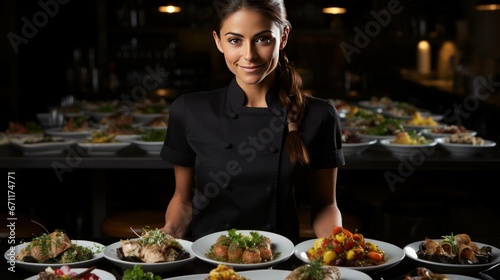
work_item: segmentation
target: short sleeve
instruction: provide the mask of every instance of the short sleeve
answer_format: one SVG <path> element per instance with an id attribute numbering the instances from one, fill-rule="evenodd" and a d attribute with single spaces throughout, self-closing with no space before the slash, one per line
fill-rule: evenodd
<path id="1" fill-rule="evenodd" d="M 317 130 L 314 138 L 309 148 L 311 158 L 310 167 L 313 169 L 319 169 L 337 167 L 345 165 L 345 159 L 342 150 L 341 129 L 340 118 L 338 112 L 331 101 L 326 100 L 323 105 L 320 111 L 316 108 L 316 112 L 322 112 L 322 116 L 320 116 L 320 124 Z"/>
<path id="2" fill-rule="evenodd" d="M 160 155 L 162 159 L 173 164 L 185 166 L 194 166 L 195 158 L 195 154 L 188 142 L 187 137 L 187 127 L 186 100 L 185 95 L 183 95 L 174 100 L 170 107 L 169 118 L 166 137 Z"/>

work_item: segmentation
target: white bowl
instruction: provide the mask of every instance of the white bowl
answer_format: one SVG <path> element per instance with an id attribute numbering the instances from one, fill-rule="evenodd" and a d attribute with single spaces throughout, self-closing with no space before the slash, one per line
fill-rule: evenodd
<path id="1" fill-rule="evenodd" d="M 268 268 L 273 266 L 286 260 L 292 256 L 294 251 L 294 244 L 286 237 L 270 232 L 254 230 L 237 230 L 237 233 L 241 233 L 244 235 L 249 236 L 251 232 L 256 232 L 261 235 L 268 237 L 271 241 L 273 253 L 280 253 L 278 257 L 270 261 L 252 264 L 245 264 L 226 262 L 218 261 L 210 258 L 206 255 L 210 250 L 211 246 L 215 244 L 217 239 L 218 238 L 223 235 L 228 235 L 227 231 L 216 232 L 200 238 L 193 243 L 192 250 L 196 257 L 215 266 L 219 264 L 227 265 L 232 267 L 236 270 L 246 270 L 264 268 Z"/>
<path id="2" fill-rule="evenodd" d="M 56 136 L 69 139 L 82 140 L 90 136 L 92 132 L 91 129 L 82 131 L 64 131 L 60 128 L 50 128 L 45 130 L 46 134 L 53 136 Z"/>
<path id="3" fill-rule="evenodd" d="M 371 242 L 378 246 L 380 250 L 384 251 L 387 259 L 385 263 L 378 265 L 374 266 L 356 267 L 345 267 L 348 269 L 356 270 L 364 272 L 372 272 L 376 271 L 393 266 L 402 261 L 405 256 L 405 252 L 400 248 L 395 245 L 385 242 L 373 239 L 365 238 L 364 240 L 367 242 Z M 317 239 L 311 239 L 302 242 L 296 245 L 294 252 L 295 256 L 307 264 L 311 262 L 307 256 L 306 252 L 313 247 L 314 243 Z"/>
<path id="4" fill-rule="evenodd" d="M 113 155 L 120 150 L 132 144 L 130 143 L 132 142 L 120 142 L 116 141 L 118 142 L 106 143 L 96 143 L 78 142 L 78 146 L 83 150 L 85 155 L 94 156 L 98 156 Z"/>
<path id="5" fill-rule="evenodd" d="M 72 243 L 86 247 L 90 249 L 94 252 L 94 257 L 91 259 L 86 261 L 67 263 L 32 263 L 15 260 L 15 255 L 19 254 L 20 251 L 30 243 L 28 242 L 19 244 L 15 246 L 13 252 L 10 249 L 5 252 L 4 256 L 8 263 L 15 262 L 15 266 L 32 272 L 37 273 L 42 271 L 49 267 L 54 269 L 66 265 L 72 268 L 82 268 L 91 267 L 104 258 L 103 251 L 105 246 L 99 243 L 89 241 L 81 240 L 72 240 Z"/>
<path id="6" fill-rule="evenodd" d="M 145 151 L 149 154 L 154 155 L 159 155 L 164 143 L 163 141 L 143 141 L 141 140 L 135 139 L 130 141 L 135 144 L 141 149 Z"/>
<path id="7" fill-rule="evenodd" d="M 443 137 L 435 139 L 437 143 L 447 151 L 451 154 L 455 156 L 467 156 L 480 155 L 487 151 L 496 146 L 496 142 L 489 140 L 484 140 L 484 144 L 480 145 L 465 144 L 449 143 L 447 142 L 450 137 Z"/>
<path id="8" fill-rule="evenodd" d="M 29 144 L 24 142 L 27 140 L 33 139 L 33 137 L 26 137 L 24 138 L 15 138 L 10 140 L 13 146 L 21 150 L 25 156 L 38 156 L 59 155 L 63 154 L 66 148 L 67 148 L 77 141 L 70 139 L 66 139 L 58 137 L 52 137 L 56 140 L 60 140 L 62 141 L 50 142 L 45 142 Z"/>
<path id="9" fill-rule="evenodd" d="M 493 246 L 489 245 L 483 243 L 475 242 L 479 247 L 486 246 L 492 246 L 492 251 L 493 259 L 491 263 L 485 264 L 464 265 L 458 264 L 451 264 L 428 261 L 428 260 L 419 259 L 417 255 L 417 251 L 419 250 L 419 245 L 424 241 L 418 241 L 410 244 L 406 245 L 403 249 L 405 253 L 409 258 L 418 263 L 419 266 L 424 266 L 428 268 L 432 271 L 438 273 L 461 273 L 468 274 L 477 273 L 481 271 L 485 270 L 494 265 L 500 262 L 500 249 Z M 432 239 L 438 242 L 443 239 Z"/>
<path id="10" fill-rule="evenodd" d="M 153 263 L 133 262 L 120 259 L 117 254 L 117 249 L 121 248 L 121 244 L 119 241 L 112 244 L 108 246 L 104 249 L 104 257 L 115 265 L 123 269 L 131 269 L 135 265 L 141 265 L 144 272 L 151 272 L 155 274 L 161 274 L 178 269 L 182 267 L 195 260 L 196 258 L 191 248 L 193 243 L 187 240 L 177 239 L 183 248 L 189 255 L 187 258 L 179 260 L 168 262 Z"/>
<path id="11" fill-rule="evenodd" d="M 431 143 L 425 144 L 412 145 L 410 144 L 398 144 L 392 143 L 393 139 L 385 139 L 379 141 L 381 146 L 385 147 L 388 151 L 392 152 L 392 154 L 402 156 L 410 156 L 424 154 L 422 155 L 427 156 L 435 152 L 435 147 L 438 143 L 433 139 Z"/>
<path id="12" fill-rule="evenodd" d="M 363 140 L 362 142 L 358 143 L 342 143 L 342 149 L 345 156 L 349 156 L 358 155 L 360 154 L 376 143 L 377 143 L 377 140 Z"/>

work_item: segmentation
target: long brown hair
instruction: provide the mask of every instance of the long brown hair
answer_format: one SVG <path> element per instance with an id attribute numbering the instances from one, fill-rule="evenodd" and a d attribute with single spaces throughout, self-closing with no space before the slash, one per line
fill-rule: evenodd
<path id="1" fill-rule="evenodd" d="M 309 163 L 309 155 L 306 147 L 302 139 L 300 131 L 301 122 L 303 118 L 306 102 L 306 96 L 302 89 L 302 79 L 291 63 L 289 62 L 284 50 L 280 50 L 279 59 L 277 70 L 279 85 L 279 97 L 280 101 L 287 109 L 288 114 L 287 117 L 288 122 L 297 124 L 299 130 L 290 130 L 286 139 L 285 149 L 288 154 L 292 164 L 300 164 L 305 165 Z M 214 30 L 218 35 L 225 19 L 236 12 L 244 8 L 259 12 L 267 17 L 281 27 L 282 33 L 287 26 L 291 31 L 291 24 L 288 20 L 285 5 L 283 0 L 269 0 L 265 1 L 259 0 L 215 0 L 213 4 L 217 14 L 214 25 Z"/>

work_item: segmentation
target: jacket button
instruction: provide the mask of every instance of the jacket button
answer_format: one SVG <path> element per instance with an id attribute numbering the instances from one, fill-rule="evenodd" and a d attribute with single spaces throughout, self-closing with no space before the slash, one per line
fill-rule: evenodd
<path id="1" fill-rule="evenodd" d="M 227 149 L 231 148 L 232 146 L 230 143 L 226 142 L 223 144 L 223 146 L 226 150 Z"/>
<path id="2" fill-rule="evenodd" d="M 226 229 L 231 229 L 232 227 L 230 223 L 226 223 L 226 226 L 225 224 Z"/>
<path id="3" fill-rule="evenodd" d="M 237 114 L 233 112 L 231 112 L 230 111 L 229 116 L 231 119 L 236 119 L 237 118 Z"/>
<path id="4" fill-rule="evenodd" d="M 264 230 L 269 231 L 273 230 L 272 229 L 272 225 L 268 224 L 264 227 Z"/>
<path id="5" fill-rule="evenodd" d="M 269 151 L 272 153 L 273 153 L 277 152 L 277 148 L 273 147 L 270 147 Z"/>
<path id="6" fill-rule="evenodd" d="M 266 191 L 268 192 L 272 192 L 273 191 L 273 187 L 270 185 L 266 187 Z"/>

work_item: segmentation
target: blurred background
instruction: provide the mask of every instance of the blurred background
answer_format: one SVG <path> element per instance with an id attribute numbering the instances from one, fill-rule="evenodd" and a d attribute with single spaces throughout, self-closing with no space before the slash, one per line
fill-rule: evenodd
<path id="1" fill-rule="evenodd" d="M 153 70 L 161 69 L 166 78 L 149 91 L 169 99 L 187 92 L 224 86 L 230 78 L 221 54 L 216 50 L 211 34 L 211 22 L 215 15 L 214 1 L 148 1 L 144 0 L 68 1 L 21 1 L 5 0 L 0 3 L 0 32 L 4 34 L 0 47 L 0 129 L 6 129 L 8 120 L 26 121 L 34 119 L 37 112 L 47 111 L 49 106 L 60 103 L 62 96 L 71 95 L 78 99 L 101 100 L 119 99 L 124 95 L 130 95 L 134 87 L 143 83 L 143 78 Z M 457 102 L 457 98 L 472 94 L 485 79 L 491 82 L 481 100 L 485 103 L 470 122 L 487 136 L 498 139 L 498 130 L 487 128 L 488 120 L 498 112 L 499 102 L 498 88 L 500 67 L 499 6 L 491 1 L 442 0 L 400 1 L 290 1 L 285 2 L 293 29 L 286 52 L 301 72 L 306 90 L 314 95 L 351 101 L 365 99 L 369 96 L 390 96 L 394 99 L 413 102 L 440 113 Z M 159 12 L 159 5 L 176 4 L 180 11 L 176 13 Z M 323 12 L 324 7 L 344 7 L 344 13 L 330 14 Z M 427 70 L 418 69 L 418 60 L 426 60 Z M 428 42 L 427 50 L 417 50 L 420 41 Z"/>

